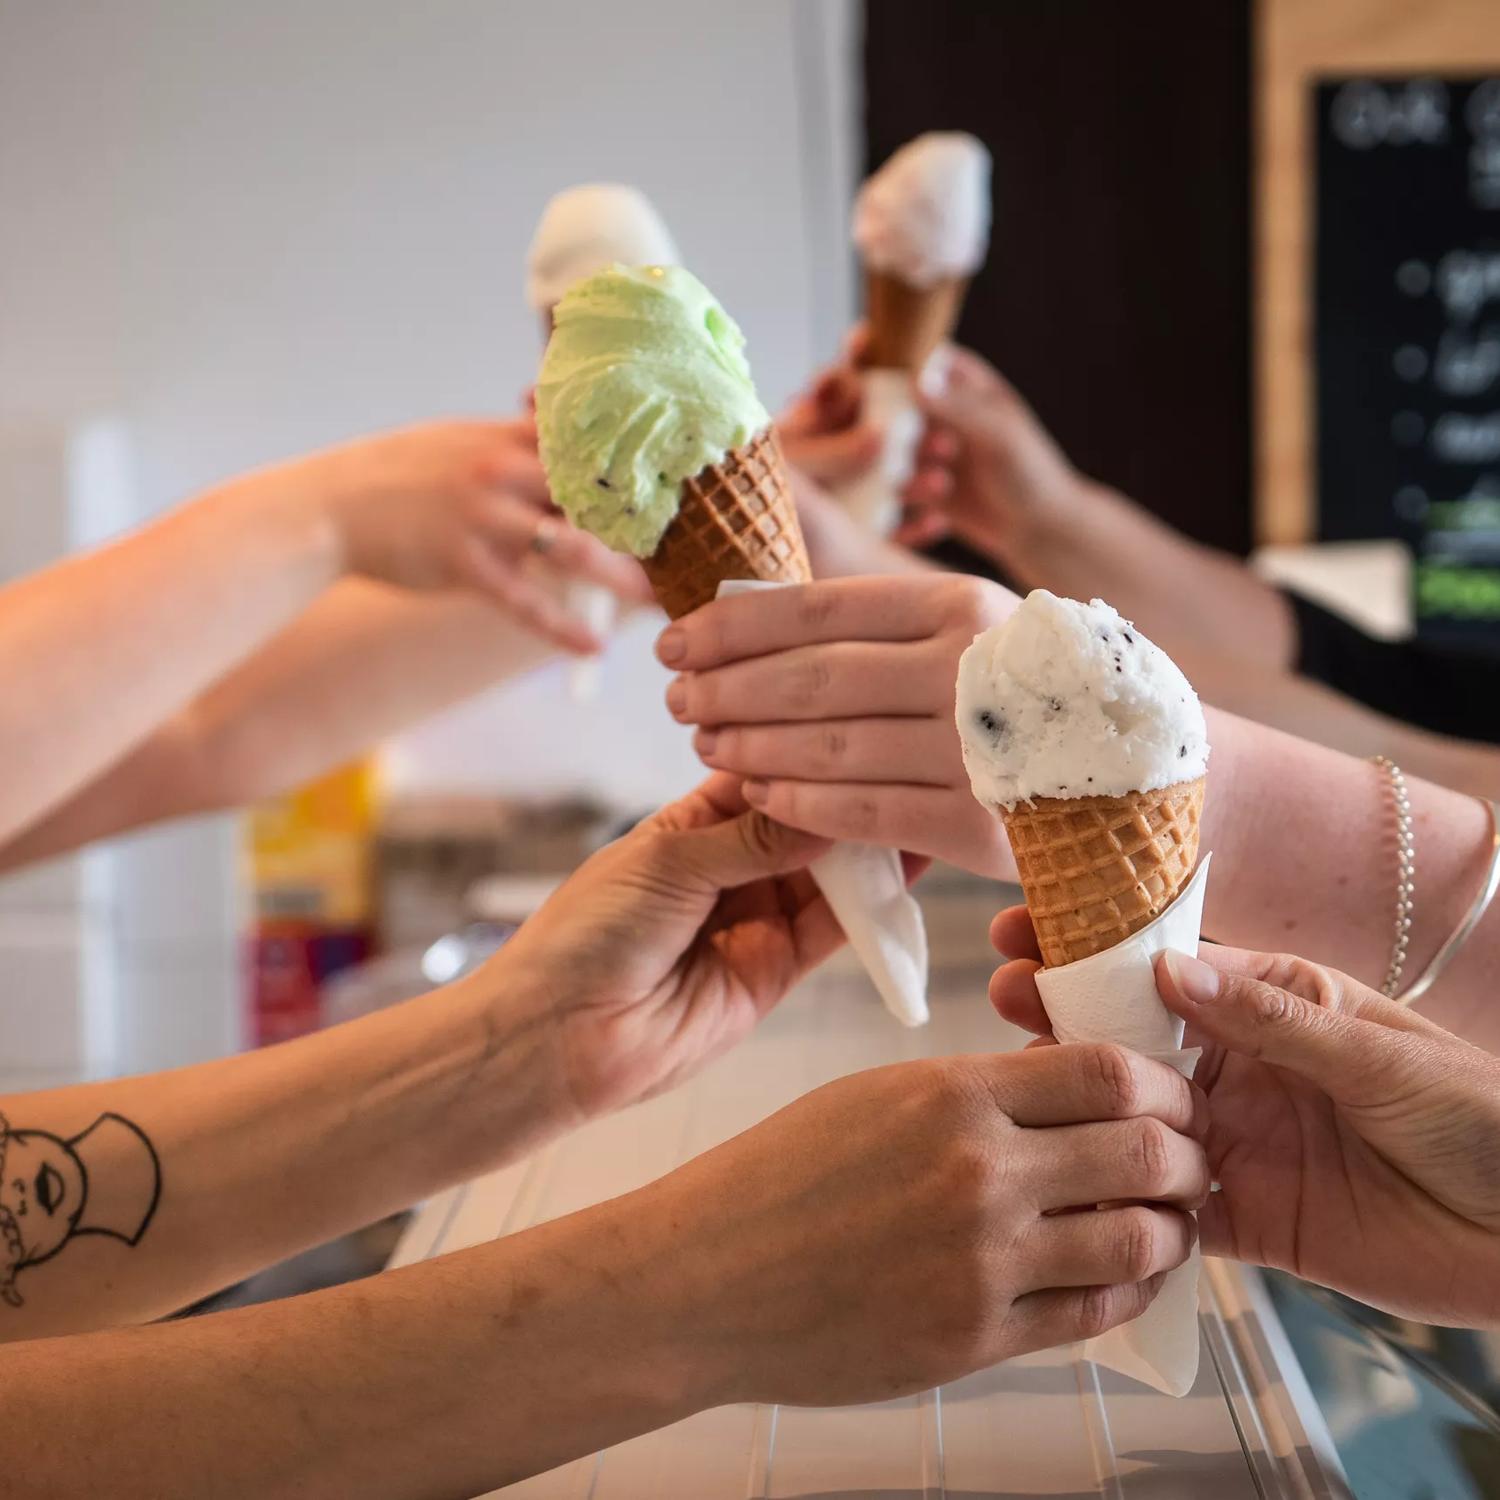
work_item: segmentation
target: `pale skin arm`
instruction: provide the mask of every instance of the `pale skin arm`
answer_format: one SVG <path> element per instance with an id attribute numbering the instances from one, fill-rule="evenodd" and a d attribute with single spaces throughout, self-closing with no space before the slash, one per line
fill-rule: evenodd
<path id="1" fill-rule="evenodd" d="M 557 646 L 484 598 L 459 592 L 420 595 L 364 578 L 340 581 L 242 665 L 235 668 L 51 811 L 0 845 L 0 869 L 17 868 L 133 828 L 188 814 L 238 807 L 282 792 L 367 749 L 389 735 L 503 680 L 523 674 L 557 654 Z M 815 570 L 820 575 L 928 570 L 928 564 L 906 549 L 873 537 L 854 524 L 814 482 L 793 471 L 799 509 Z"/>
<path id="2" fill-rule="evenodd" d="M 0 843 L 81 790 L 299 615 L 342 576 L 375 579 L 406 589 L 470 593 L 575 650 L 593 649 L 599 643 L 565 611 L 530 567 L 533 541 L 545 532 L 547 565 L 639 598 L 645 587 L 637 567 L 553 518 L 529 422 L 435 424 L 347 445 L 233 481 L 105 548 L 68 560 L 0 590 L 0 726 L 9 750 L 6 781 L 0 791 Z"/>
<path id="3" fill-rule="evenodd" d="M 416 1496 L 478 1494 L 715 1405 L 744 1401 L 845 1404 L 913 1393 L 1025 1351 L 1090 1336 L 1140 1313 L 1193 1243 L 1186 1213 L 1207 1197 L 1203 1100 L 1162 1065 L 1108 1048 L 1045 1048 L 1031 1053 L 915 1062 L 842 1078 L 650 1187 L 519 1235 L 332 1291 L 185 1322 L 33 1342 L 6 1350 L 4 1407 L 13 1461 L 40 1494 L 108 1493 L 117 1500 L 174 1500 L 200 1494 L 206 1473 L 222 1500 L 415 1500 Z M 1055 1211 L 1099 1198 L 1147 1200 L 1097 1214 Z"/>
<path id="4" fill-rule="evenodd" d="M 957 661 L 975 635 L 1006 617 L 1015 596 L 973 578 L 937 576 L 839 580 L 768 598 L 749 596 L 714 603 L 668 628 L 658 646 L 662 660 L 681 674 L 668 689 L 668 707 L 680 721 L 699 726 L 694 744 L 707 765 L 745 777 L 749 800 L 778 820 L 830 837 L 881 842 L 943 858 L 983 874 L 1014 878 L 1002 824 L 972 799 L 952 717 Z M 1381 774 L 1369 763 L 1210 709 L 1212 760 L 1202 845 L 1216 854 L 1203 925 L 1208 937 L 1261 951 L 1290 948 L 1378 985 L 1392 949 L 1396 874 L 1393 815 Z M 1460 920 L 1476 893 L 1487 849 L 1488 815 L 1474 798 L 1410 777 L 1415 824 L 1418 889 L 1407 976 L 1415 977 Z M 1500 910 L 1491 914 L 1422 1005 L 1424 1012 L 1479 1044 L 1500 1050 L 1500 1012 L 1491 1003 L 1491 977 L 1500 961 Z"/>
<path id="5" fill-rule="evenodd" d="M 514 995 L 497 1027 L 486 997 L 470 984 L 310 1038 L 172 1073 L 51 1090 L 0 1100 L 12 1132 L 41 1131 L 68 1141 L 108 1112 L 120 1116 L 149 1141 L 159 1164 L 160 1195 L 154 1214 L 133 1247 L 112 1236 L 86 1235 L 69 1240 L 53 1258 L 20 1269 L 15 1282 L 23 1305 L 0 1308 L 0 1338 L 21 1340 L 161 1317 L 275 1261 L 402 1208 L 431 1192 L 512 1157 L 572 1122 L 558 1095 L 543 1084 L 557 1074 L 536 996 Z M 86 1161 L 91 1202 L 146 1174 L 137 1137 L 118 1131 L 107 1150 L 97 1146 Z M 40 1234 L 46 1206 L 34 1189 L 24 1193 L 23 1235 Z M 14 1211 L 18 1187 L 8 1180 L 0 1201 Z M 21 1169 L 12 1136 L 7 1178 Z"/>
<path id="6" fill-rule="evenodd" d="M 0 1327 L 23 1340 L 5 1351 L 4 1411 L 18 1463 L 39 1493 L 108 1493 L 122 1500 L 198 1495 L 207 1472 L 225 1500 L 478 1493 L 713 1404 L 742 1400 L 840 1404 L 914 1392 L 1026 1350 L 1088 1336 L 1138 1314 L 1192 1245 L 1188 1218 L 1208 1194 L 1203 1101 L 1171 1068 L 1106 1046 L 923 1061 L 843 1078 L 642 1192 L 488 1246 L 322 1294 L 183 1323 L 70 1335 L 84 1323 L 150 1316 L 245 1268 L 528 1149 L 562 1128 L 664 1090 L 732 1044 L 841 938 L 803 867 L 827 845 L 747 812 L 721 777 L 592 858 L 485 969 L 452 988 L 319 1037 L 201 1069 L 7 1100 L 4 1240 L 33 1244 L 63 1194 L 38 1168 L 38 1130 L 70 1140 L 108 1109 L 116 1118 L 87 1145 L 86 1226 L 139 1220 L 144 1138 L 160 1163 L 161 1197 L 134 1243 L 82 1233 L 7 1282 Z M 1103 1201 L 1126 1205 L 1094 1215 L 1058 1211 Z"/>
<path id="7" fill-rule="evenodd" d="M 89 784 L 0 847 L 0 868 L 18 867 L 135 827 L 182 815 L 244 805 L 281 792 L 343 762 L 394 732 L 502 680 L 520 675 L 558 654 L 551 642 L 525 629 L 487 600 L 458 594 L 420 596 L 365 579 L 342 580 L 240 667 L 231 671 Z"/>
<path id="8" fill-rule="evenodd" d="M 1389 959 L 1394 935 L 1395 869 L 1394 817 L 1384 772 L 1365 762 L 1223 713 L 1208 710 L 1213 757 L 1209 793 L 1205 803 L 1203 847 L 1216 851 L 1204 914 L 1204 935 L 1240 948 L 1298 952 L 1378 985 Z M 1416 901 L 1405 980 L 1413 980 L 1458 924 L 1478 891 L 1489 849 L 1489 817 L 1475 798 L 1408 776 L 1416 852 Z M 1493 977 L 1500 965 L 1500 912 L 1491 912 L 1419 1008 L 1440 1025 L 1490 1050 L 1500 1051 L 1500 1015 L 1493 1002 Z"/>
<path id="9" fill-rule="evenodd" d="M 1405 772 L 1455 790 L 1486 797 L 1500 796 L 1500 749 L 1433 733 L 1387 717 L 1319 682 L 1236 657 L 1188 650 L 1174 656 L 1203 698 L 1232 713 L 1361 758 L 1384 755 L 1395 761 Z"/>

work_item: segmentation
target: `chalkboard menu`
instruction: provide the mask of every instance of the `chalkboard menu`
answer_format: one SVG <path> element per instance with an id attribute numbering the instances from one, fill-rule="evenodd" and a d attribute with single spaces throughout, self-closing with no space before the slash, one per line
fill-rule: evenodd
<path id="1" fill-rule="evenodd" d="M 1315 85 L 1317 133 L 1315 334 L 1319 532 L 1324 540 L 1400 537 L 1414 548 L 1414 613 L 1422 634 L 1500 637 L 1500 78 L 1375 77 L 1324 81 Z"/>

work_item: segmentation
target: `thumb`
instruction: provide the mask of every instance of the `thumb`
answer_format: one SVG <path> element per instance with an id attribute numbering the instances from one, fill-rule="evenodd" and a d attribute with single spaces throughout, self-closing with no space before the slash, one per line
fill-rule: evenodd
<path id="1" fill-rule="evenodd" d="M 1228 1051 L 1283 1068 L 1317 1086 L 1336 1101 L 1356 1106 L 1388 1099 L 1400 1080 L 1410 1081 L 1421 1066 L 1427 1044 L 1417 1034 L 1385 1027 L 1318 1004 L 1253 976 L 1219 970 L 1197 958 L 1169 950 L 1156 962 L 1157 989 L 1169 1009 L 1189 1022 L 1200 1033 Z"/>
<path id="2" fill-rule="evenodd" d="M 979 356 L 963 348 L 945 344 L 938 347 L 928 358 L 917 379 L 918 403 L 928 416 L 940 420 L 965 435 L 971 435 L 986 422 L 998 401 L 1013 394 L 997 371 Z"/>
<path id="3" fill-rule="evenodd" d="M 732 889 L 760 879 L 798 871 L 830 848 L 833 841 L 779 824 L 760 812 L 752 810 L 708 827 L 667 832 L 660 835 L 659 856 L 674 873 L 711 892 Z"/>

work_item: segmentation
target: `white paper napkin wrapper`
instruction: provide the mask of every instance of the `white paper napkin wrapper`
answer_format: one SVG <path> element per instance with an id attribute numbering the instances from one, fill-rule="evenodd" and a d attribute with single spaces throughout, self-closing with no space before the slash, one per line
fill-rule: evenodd
<path id="1" fill-rule="evenodd" d="M 1184 1023 L 1167 1009 L 1157 993 L 1152 960 L 1167 948 L 1196 955 L 1210 855 L 1205 854 L 1191 882 L 1160 917 L 1125 941 L 1099 954 L 1036 974 L 1038 991 L 1059 1042 L 1113 1042 L 1167 1063 L 1191 1078 L 1200 1049 L 1182 1049 Z M 1169 1273 L 1152 1305 L 1138 1318 L 1085 1344 L 1085 1357 L 1172 1396 L 1184 1396 L 1194 1384 L 1199 1362 L 1198 1289 L 1201 1261 L 1196 1245 L 1187 1263 Z"/>
<path id="2" fill-rule="evenodd" d="M 564 604 L 568 612 L 579 619 L 602 639 L 608 637 L 618 618 L 618 598 L 607 588 L 599 584 L 571 580 L 564 589 Z M 603 676 L 603 653 L 596 656 L 575 658 L 569 665 L 567 681 L 570 699 L 575 703 L 588 704 L 596 701 L 602 688 Z"/>
<path id="3" fill-rule="evenodd" d="M 859 524 L 873 534 L 885 539 L 894 532 L 902 516 L 902 493 L 913 474 L 916 452 L 924 422 L 915 398 L 912 377 L 906 370 L 870 369 L 862 374 L 864 420 L 881 433 L 882 447 L 878 459 L 864 474 L 832 489 L 836 498 Z"/>
<path id="4" fill-rule="evenodd" d="M 837 845 L 807 867 L 889 1012 L 908 1028 L 923 1025 L 930 1019 L 927 1001 L 929 954 L 924 920 L 919 906 L 906 887 L 900 853 L 878 845 L 848 841 Z M 788 585 L 764 580 L 723 580 L 717 597 Z"/>

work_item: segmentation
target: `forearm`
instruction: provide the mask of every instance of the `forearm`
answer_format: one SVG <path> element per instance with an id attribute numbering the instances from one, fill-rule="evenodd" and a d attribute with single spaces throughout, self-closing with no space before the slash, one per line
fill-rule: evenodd
<path id="1" fill-rule="evenodd" d="M 503 1017 L 462 983 L 391 1010 L 284 1046 L 175 1072 L 26 1095 L 0 1101 L 8 1120 L 6 1181 L 0 1185 L 13 1283 L 0 1315 L 0 1338 L 23 1339 L 158 1317 L 290 1254 L 388 1213 L 520 1154 L 571 1122 L 545 1009 L 518 994 Z M 55 1167 L 50 1187 L 37 1174 L 33 1157 Z M 82 1228 L 69 1238 L 62 1234 L 69 1216 Z M 81 1232 L 97 1223 L 109 1233 Z"/>
<path id="2" fill-rule="evenodd" d="M 482 597 L 462 595 L 418 596 L 353 578 L 336 585 L 265 646 L 82 789 L 0 847 L 0 869 L 17 867 L 119 832 L 168 818 L 245 804 L 278 794 L 351 758 L 399 730 L 506 678 L 518 676 L 558 653 Z"/>
<path id="3" fill-rule="evenodd" d="M 354 1493 L 375 1500 L 478 1494 L 673 1421 L 722 1397 L 689 1343 L 704 1332 L 710 1308 L 689 1306 L 674 1272 L 670 1230 L 638 1194 L 488 1245 L 312 1296 L 177 1323 L 24 1345 L 5 1352 L 4 1410 L 14 1464 L 39 1494 L 109 1494 L 117 1500 L 166 1500 L 203 1494 L 206 1474 L 221 1500 L 340 1500 Z"/>
<path id="4" fill-rule="evenodd" d="M 0 734 L 7 746 L 7 772 L 0 795 L 0 839 L 16 833 L 112 764 L 235 662 L 296 616 L 336 575 L 341 564 L 336 536 L 311 498 L 290 484 L 266 492 L 254 477 L 229 486 L 106 548 L 64 562 L 0 591 Z"/>
<path id="5" fill-rule="evenodd" d="M 1180 652 L 1174 656 L 1203 699 L 1231 713 L 1363 759 L 1382 753 L 1397 762 L 1406 772 L 1450 789 L 1485 796 L 1500 795 L 1500 748 L 1433 734 L 1386 716 L 1318 682 L 1224 654 Z"/>
<path id="6" fill-rule="evenodd" d="M 1280 668 L 1289 668 L 1295 654 L 1294 624 L 1286 600 L 1239 560 L 1186 538 L 1132 501 L 1104 487 L 1079 477 L 1055 503 L 1038 507 L 1007 530 L 987 538 L 988 549 L 1025 584 L 1082 600 L 1101 596 L 1175 657 L 1197 650 L 1218 652 Z"/>
<path id="7" fill-rule="evenodd" d="M 1395 820 L 1386 774 L 1369 763 L 1210 709 L 1212 759 L 1201 846 L 1216 854 L 1204 914 L 1204 935 L 1235 946 L 1294 953 L 1331 965 L 1378 987 L 1392 951 L 1396 879 Z M 1488 853 L 1489 825 L 1486 812 L 1474 798 L 1408 777 L 1416 855 L 1416 898 L 1405 979 L 1415 978 L 1464 916 L 1477 892 Z M 1500 922 L 1492 912 L 1420 1007 L 1424 1014 L 1482 1046 L 1500 1049 L 1500 1012 L 1493 1004 L 1493 978 L 1500 960 Z"/>

